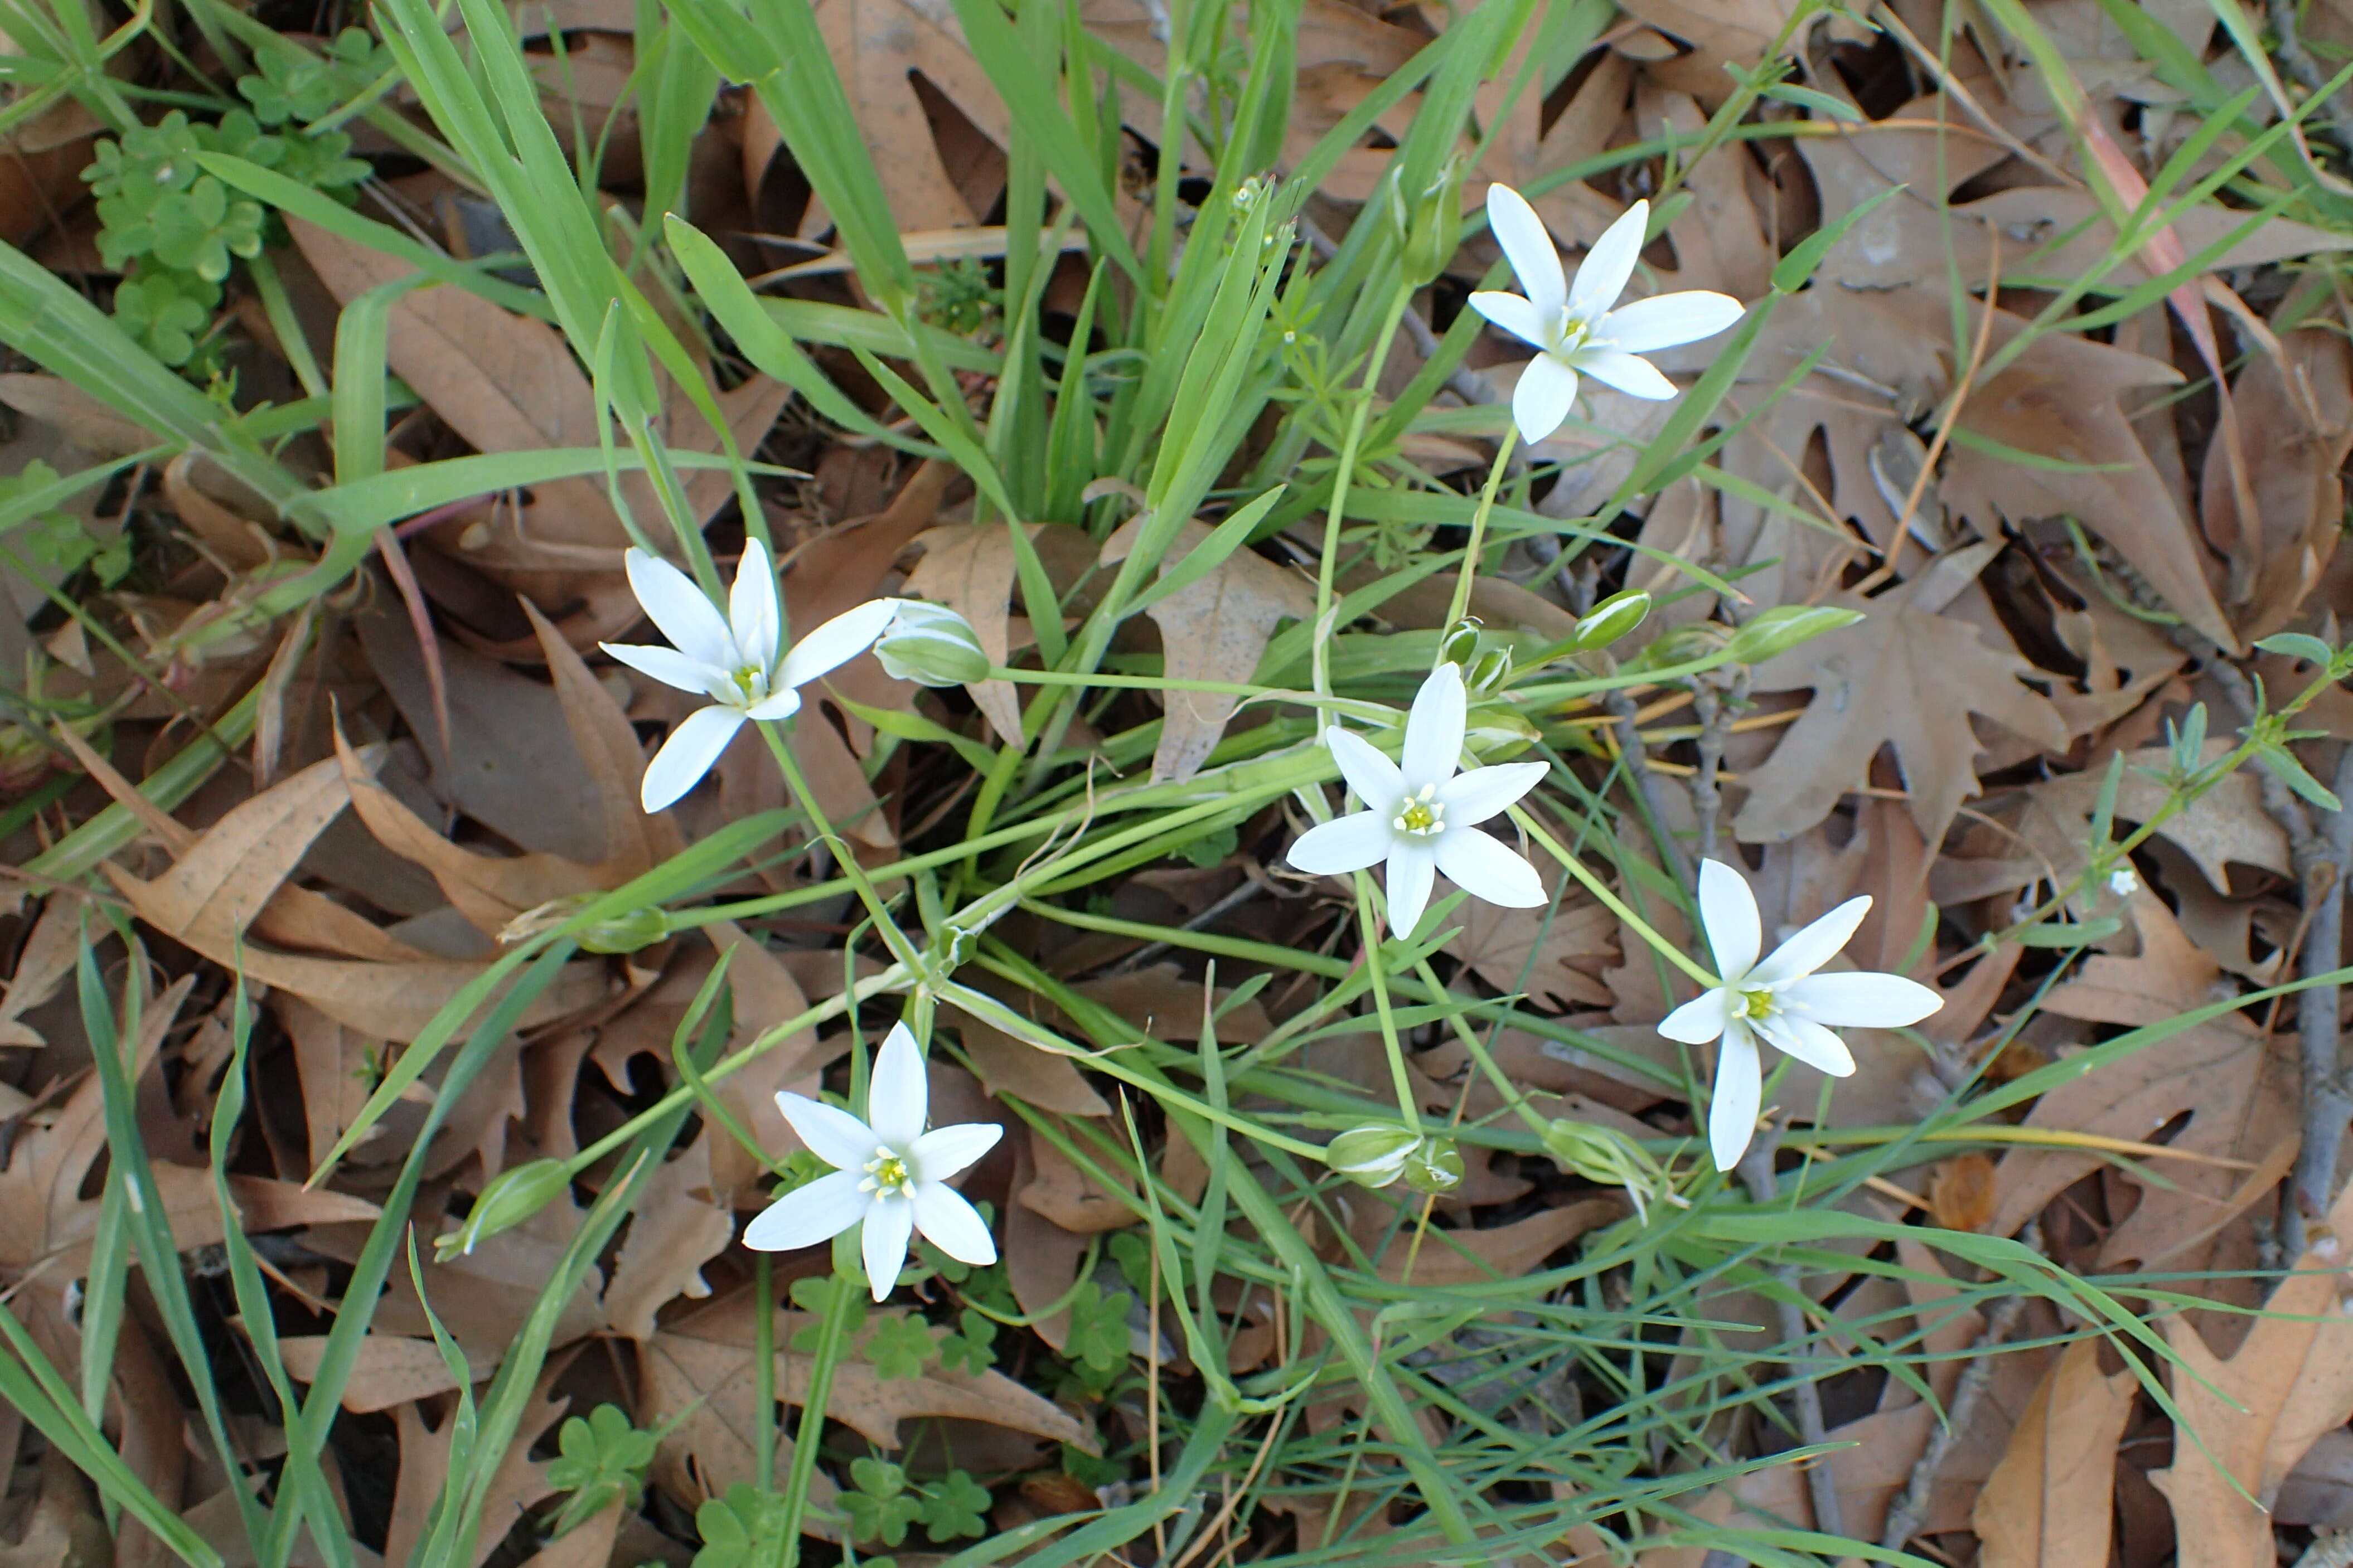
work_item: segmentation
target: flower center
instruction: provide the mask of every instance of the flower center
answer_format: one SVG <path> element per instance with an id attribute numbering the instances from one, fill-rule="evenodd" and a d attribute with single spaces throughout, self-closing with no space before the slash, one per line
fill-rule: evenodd
<path id="1" fill-rule="evenodd" d="M 1435 784 L 1426 784 L 1418 792 L 1405 798 L 1393 822 L 1393 826 L 1399 831 L 1419 836 L 1432 836 L 1443 832 L 1443 805 L 1435 800 Z"/>
<path id="2" fill-rule="evenodd" d="M 884 1147 L 878 1147 L 876 1157 L 863 1166 L 864 1179 L 860 1184 L 860 1190 L 873 1193 L 880 1196 L 913 1196 L 913 1180 L 903 1157 Z"/>
<path id="3" fill-rule="evenodd" d="M 755 667 L 746 666 L 734 670 L 732 679 L 747 703 L 756 702 L 765 698 L 767 682 L 765 671 Z"/>
<path id="4" fill-rule="evenodd" d="M 1593 325 L 1591 321 L 1572 313 L 1564 305 L 1556 331 L 1552 352 L 1563 355 L 1571 353 L 1582 346 Z"/>
<path id="5" fill-rule="evenodd" d="M 1761 1020 L 1770 1016 L 1775 1010 L 1774 994 L 1768 989 L 1759 988 L 1738 993 L 1741 1016 L 1749 1020 Z"/>

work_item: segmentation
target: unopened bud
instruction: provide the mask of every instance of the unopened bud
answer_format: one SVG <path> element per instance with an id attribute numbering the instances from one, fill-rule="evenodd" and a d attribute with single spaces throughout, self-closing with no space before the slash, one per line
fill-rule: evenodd
<path id="1" fill-rule="evenodd" d="M 1409 195 L 1403 189 L 1401 167 L 1391 174 L 1387 185 L 1391 220 L 1398 234 L 1401 269 L 1407 281 L 1416 288 L 1427 286 L 1441 274 L 1459 247 L 1462 205 L 1463 165 L 1460 157 L 1450 157 L 1436 180 L 1419 193 Z"/>
<path id="2" fill-rule="evenodd" d="M 584 951 L 603 954 L 628 954 L 665 940 L 673 932 L 668 911 L 657 906 L 645 906 L 596 921 L 574 933 L 574 939 Z M 550 900 L 514 917 L 499 933 L 499 942 L 509 946 L 570 924 L 585 908 L 604 895 L 587 892 Z"/>
<path id="3" fill-rule="evenodd" d="M 1324 1152 L 1325 1163 L 1334 1171 L 1360 1184 L 1375 1188 L 1388 1186 L 1404 1173 L 1408 1160 L 1422 1142 L 1419 1135 L 1410 1129 L 1396 1123 L 1367 1123 L 1342 1131 L 1330 1142 Z"/>
<path id="4" fill-rule="evenodd" d="M 1479 695 L 1490 694 L 1503 689 L 1509 685 L 1514 672 L 1514 662 L 1511 649 L 1505 646 L 1483 650 L 1472 660 L 1466 670 L 1465 683 L 1471 692 Z"/>
<path id="5" fill-rule="evenodd" d="M 874 644 L 874 650 L 888 675 L 930 687 L 945 687 L 977 683 L 987 679 L 991 663 L 970 623 L 952 608 L 921 600 L 899 599 L 892 621 Z"/>
<path id="6" fill-rule="evenodd" d="M 1466 718 L 1466 742 L 1478 758 L 1486 763 L 1497 762 L 1524 751 L 1541 738 L 1537 727 L 1517 710 L 1502 700 L 1481 701 L 1471 708 Z"/>
<path id="7" fill-rule="evenodd" d="M 1568 1119 L 1556 1119 L 1548 1123 L 1541 1138 L 1546 1151 L 1563 1170 L 1600 1184 L 1623 1185 L 1630 1175 L 1643 1174 L 1648 1163 L 1640 1149 L 1613 1130 Z"/>
<path id="8" fill-rule="evenodd" d="M 1607 647 L 1637 628 L 1646 617 L 1653 601 L 1648 592 L 1629 589 L 1604 599 L 1577 623 L 1573 637 L 1575 650 L 1581 652 Z"/>
<path id="9" fill-rule="evenodd" d="M 1453 1140 L 1430 1137 L 1419 1140 L 1405 1160 L 1403 1175 L 1408 1187 L 1427 1194 L 1439 1194 L 1451 1191 L 1464 1181 L 1466 1167 L 1462 1157 Z"/>
<path id="10" fill-rule="evenodd" d="M 1482 625 L 1476 617 L 1467 616 L 1447 631 L 1440 644 L 1441 661 L 1467 667 L 1477 658 Z"/>
<path id="11" fill-rule="evenodd" d="M 1731 661 L 1754 665 L 1763 663 L 1821 635 L 1851 626 L 1865 618 L 1861 612 L 1844 607 L 1823 605 L 1787 605 L 1770 608 L 1737 630 L 1726 644 L 1726 652 Z"/>
<path id="12" fill-rule="evenodd" d="M 437 1257 L 442 1262 L 460 1254 L 470 1254 L 480 1243 L 525 1222 L 566 1193 L 572 1177 L 565 1162 L 546 1157 L 508 1169 L 491 1182 L 477 1199 L 467 1218 L 457 1231 L 435 1238 Z"/>

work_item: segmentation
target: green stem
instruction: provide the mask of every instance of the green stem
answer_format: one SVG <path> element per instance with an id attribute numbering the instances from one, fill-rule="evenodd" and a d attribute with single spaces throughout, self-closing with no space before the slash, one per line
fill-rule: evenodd
<path id="1" fill-rule="evenodd" d="M 760 721 L 757 725 L 779 767 L 790 792 L 807 814 L 821 842 L 825 843 L 874 921 L 878 931 L 899 963 L 920 975 L 926 968 L 920 954 L 889 914 L 888 910 L 849 846 L 834 830 L 807 782 L 776 722 Z"/>
<path id="2" fill-rule="evenodd" d="M 1469 540 L 1446 619 L 1440 626 L 1441 637 L 1462 620 L 1468 610 L 1470 597 L 1483 546 L 1483 538 L 1502 477 L 1516 445 L 1518 432 L 1516 424 L 1508 427 L 1494 458 L 1472 522 Z"/>
<path id="3" fill-rule="evenodd" d="M 1339 454 L 1318 568 L 1316 636 L 1314 645 L 1314 689 L 1320 695 L 1331 695 L 1325 653 L 1325 620 L 1332 612 L 1335 574 L 1345 508 L 1377 380 L 1413 290 L 1410 284 L 1400 279 L 1388 307 L 1375 342 Z"/>
<path id="4" fill-rule="evenodd" d="M 1373 911 L 1368 876 L 1363 870 L 1353 873 L 1361 935 L 1361 948 L 1367 978 L 1374 998 L 1394 1089 L 1402 1118 L 1409 1127 L 1419 1127 L 1419 1109 L 1414 1099 L 1387 984 L 1378 925 Z"/>
<path id="5" fill-rule="evenodd" d="M 820 1445 L 834 1368 L 840 1356 L 855 1282 L 838 1271 L 831 1277 L 818 1347 L 813 1359 L 784 1499 L 784 1550 L 781 1568 L 796 1568 L 807 1496 Z"/>
<path id="6" fill-rule="evenodd" d="M 1660 934 L 1553 837 L 1522 805 L 1509 807 L 1511 818 L 1601 902 L 1646 942 L 1704 989 L 1720 987 L 1722 981 L 1684 954 L 1681 949 Z"/>

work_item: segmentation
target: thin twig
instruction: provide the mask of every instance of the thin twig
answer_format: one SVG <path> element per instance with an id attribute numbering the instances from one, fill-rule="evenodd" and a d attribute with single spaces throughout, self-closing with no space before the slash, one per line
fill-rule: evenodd
<path id="1" fill-rule="evenodd" d="M 1820 1447 L 1828 1440 L 1820 1398 L 1820 1373 L 1809 1349 L 1811 1332 L 1798 1301 L 1803 1288 L 1797 1265 L 1781 1264 L 1773 1272 L 1783 1291 L 1776 1306 L 1787 1371 L 1791 1381 L 1791 1401 L 1800 1437 L 1810 1447 Z M 1817 1532 L 1841 1537 L 1847 1534 L 1834 1472 L 1826 1455 L 1816 1455 L 1803 1468 Z M 1773 1163 L 1778 1142 L 1778 1131 L 1757 1137 L 1739 1163 L 1737 1173 L 1756 1204 L 1765 1206 L 1776 1201 L 1778 1184 Z"/>
<path id="2" fill-rule="evenodd" d="M 2338 985 L 2316 984 L 2299 995 L 2297 1005 L 2304 1097 L 2303 1131 L 2290 1198 L 2283 1206 L 2283 1240 L 2287 1257 L 2299 1257 L 2305 1248 L 2306 1225 L 2330 1212 L 2337 1159 L 2353 1110 L 2343 1075 Z M 2353 808 L 2322 813 L 2319 852 L 2303 871 L 2307 928 L 2299 967 L 2306 979 L 2335 971 L 2341 963 L 2346 877 L 2353 866 Z M 2341 801 L 2353 793 L 2353 744 L 2340 752 L 2334 791 Z"/>
<path id="3" fill-rule="evenodd" d="M 1905 1490 L 1888 1516 L 1882 1538 L 1882 1546 L 1899 1552 L 1926 1520 L 1936 1475 L 1949 1454 L 1967 1432 L 1989 1387 L 1995 1357 L 2022 1313 L 2026 1298 L 2013 1293 L 2001 1299 L 1971 1347 L 1971 1358 L 1957 1383 L 1946 1417 L 1911 1473 Z M 2021 1235 L 2022 1243 L 2041 1257 L 2045 1251 L 2039 1222 L 2030 1222 Z"/>

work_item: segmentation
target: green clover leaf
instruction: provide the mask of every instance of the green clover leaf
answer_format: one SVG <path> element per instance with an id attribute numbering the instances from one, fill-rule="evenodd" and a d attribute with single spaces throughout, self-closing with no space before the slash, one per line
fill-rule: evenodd
<path id="1" fill-rule="evenodd" d="M 923 1506 L 917 1498 L 907 1494 L 905 1472 L 897 1465 L 871 1458 L 854 1460 L 849 1468 L 855 1490 L 843 1492 L 839 1500 L 849 1520 L 853 1540 L 878 1540 L 894 1548 L 904 1541 L 909 1525 L 916 1521 Z"/>
<path id="2" fill-rule="evenodd" d="M 642 1473 L 654 1458 L 659 1434 L 637 1430 L 625 1412 L 614 1405 L 599 1405 L 586 1420 L 575 1415 L 564 1423 L 559 1434 L 560 1456 L 549 1465 L 545 1479 L 556 1490 L 574 1493 L 554 1521 L 554 1532 L 560 1535 L 618 1499 L 634 1509 L 642 1496 Z"/>
<path id="3" fill-rule="evenodd" d="M 1070 1306 L 1071 1321 L 1065 1354 L 1097 1373 L 1109 1373 L 1125 1365 L 1133 1345 L 1127 1319 L 1134 1299 L 1125 1291 L 1114 1291 L 1106 1297 L 1095 1281 L 1089 1279 L 1080 1286 Z"/>
<path id="4" fill-rule="evenodd" d="M 938 1352 L 931 1325 L 919 1317 L 909 1316 L 886 1321 L 878 1325 L 863 1344 L 864 1354 L 881 1380 L 888 1381 L 916 1377 Z"/>
<path id="5" fill-rule="evenodd" d="M 164 364 L 176 367 L 184 364 L 195 353 L 196 341 L 208 325 L 220 296 L 218 287 L 193 275 L 166 268 L 142 268 L 137 276 L 124 279 L 116 289 L 113 316 L 125 331 Z"/>
<path id="6" fill-rule="evenodd" d="M 976 1376 L 996 1364 L 997 1359 L 992 1348 L 999 1325 L 976 1310 L 967 1307 L 960 1314 L 960 1332 L 948 1335 L 939 1345 L 939 1354 L 943 1366 L 952 1371 L 960 1368 Z"/>
<path id="7" fill-rule="evenodd" d="M 965 1536 L 978 1537 L 986 1533 L 986 1513 L 994 1501 L 991 1493 L 973 1480 L 967 1473 L 958 1468 L 925 1489 L 918 1516 L 934 1544 Z"/>
<path id="8" fill-rule="evenodd" d="M 744 1481 L 731 1486 L 723 1499 L 706 1500 L 698 1507 L 695 1517 L 698 1532 L 704 1543 L 693 1559 L 692 1568 L 748 1568 L 757 1551 L 780 1538 L 785 1521 L 782 1499 Z"/>

